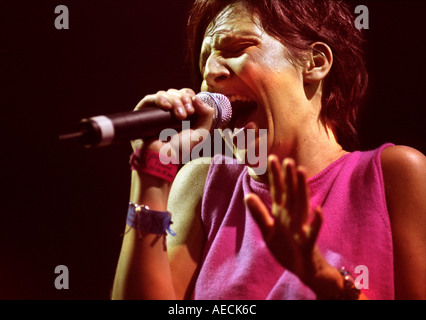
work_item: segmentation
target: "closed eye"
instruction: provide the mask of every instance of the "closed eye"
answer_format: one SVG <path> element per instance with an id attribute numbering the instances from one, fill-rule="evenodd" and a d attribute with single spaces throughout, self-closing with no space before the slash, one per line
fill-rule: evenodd
<path id="1" fill-rule="evenodd" d="M 249 43 L 241 43 L 243 44 L 234 45 L 230 47 L 223 50 L 223 55 L 226 57 L 233 57 L 238 56 L 246 52 L 246 50 L 254 45 L 255 44 Z"/>
<path id="2" fill-rule="evenodd" d="M 241 34 L 225 33 L 224 34 L 218 33 L 217 36 L 213 36 L 205 37 L 210 39 L 209 41 L 205 41 L 202 46 L 202 49 L 200 54 L 199 67 L 202 73 L 208 58 L 213 51 L 219 51 L 221 55 L 225 58 L 230 58 L 237 57 L 241 55 L 246 52 L 250 48 L 259 45 L 261 42 L 259 36 L 251 33 L 241 32 Z"/>

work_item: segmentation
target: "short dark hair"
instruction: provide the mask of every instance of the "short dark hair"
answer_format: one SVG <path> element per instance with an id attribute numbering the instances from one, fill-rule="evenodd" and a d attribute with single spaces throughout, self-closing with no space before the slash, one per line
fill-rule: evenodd
<path id="1" fill-rule="evenodd" d="M 332 0 L 196 0 L 193 5 L 187 25 L 188 39 L 188 56 L 195 82 L 198 86 L 202 81 L 199 69 L 199 57 L 204 34 L 208 26 L 224 8 L 239 1 L 251 9 L 259 18 L 262 28 L 270 35 L 274 37 L 286 46 L 291 56 L 296 59 L 306 53 L 310 44 L 319 41 L 326 43 L 331 49 L 333 53 L 333 65 L 324 82 L 321 113 L 322 119 L 330 124 L 336 134 L 338 142 L 346 149 L 351 151 L 358 147 L 356 125 L 358 112 L 366 92 L 368 83 L 368 76 L 365 64 L 363 47 L 365 42 L 362 32 L 354 26 L 355 18 L 350 9 L 348 4 L 342 1 Z"/>

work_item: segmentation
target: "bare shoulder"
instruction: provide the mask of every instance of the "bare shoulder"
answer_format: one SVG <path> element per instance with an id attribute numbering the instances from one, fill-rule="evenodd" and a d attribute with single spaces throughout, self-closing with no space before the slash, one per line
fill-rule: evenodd
<path id="1" fill-rule="evenodd" d="M 412 170 L 416 171 L 417 170 L 421 172 L 425 173 L 426 167 L 426 158 L 424 154 L 419 151 L 413 148 L 406 146 L 393 146 L 383 150 L 381 157 L 382 166 L 386 169 L 399 169 L 397 173 L 401 171 L 408 172 Z"/>
<path id="2" fill-rule="evenodd" d="M 210 167 L 208 158 L 199 158 L 184 165 L 179 171 L 173 183 L 168 200 L 168 211 L 172 213 L 172 217 L 173 223 L 172 228 L 180 237 L 168 237 L 171 245 L 176 244 L 176 242 L 186 241 L 193 228 L 200 229 L 196 225 L 200 225 L 201 203 L 204 191 L 204 188 L 209 168 Z"/>
<path id="3" fill-rule="evenodd" d="M 180 211 L 180 207 L 184 206 L 187 207 L 189 202 L 197 201 L 201 200 L 204 190 L 206 179 L 210 165 L 209 162 L 209 158 L 199 158 L 184 165 L 179 171 L 174 181 L 170 192 L 168 205 L 170 213 L 174 211 L 174 209 Z"/>
<path id="4" fill-rule="evenodd" d="M 426 157 L 419 151 L 413 148 L 405 146 L 393 146 L 383 150 L 381 157 L 382 168 L 388 205 L 391 209 L 397 205 L 401 205 L 409 200 L 414 201 L 414 203 L 420 204 L 424 203 L 424 193 L 426 189 Z"/>
<path id="5" fill-rule="evenodd" d="M 426 199 L 425 195 L 426 185 L 426 159 L 422 153 L 410 147 L 396 146 L 384 149 L 381 158 L 386 197 L 392 231 L 394 249 L 395 285 L 396 299 L 426 299 L 426 275 L 423 270 L 426 262 L 426 239 L 424 231 L 426 227 Z"/>

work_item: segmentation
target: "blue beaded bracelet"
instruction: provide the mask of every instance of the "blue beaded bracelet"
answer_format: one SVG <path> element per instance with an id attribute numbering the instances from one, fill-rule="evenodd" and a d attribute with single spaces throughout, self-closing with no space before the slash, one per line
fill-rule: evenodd
<path id="1" fill-rule="evenodd" d="M 169 228 L 172 223 L 171 218 L 171 213 L 167 211 L 159 211 L 151 210 L 148 206 L 140 205 L 129 202 L 126 224 L 140 232 L 145 232 L 155 234 L 166 234 L 166 230 L 172 237 L 177 235 Z"/>

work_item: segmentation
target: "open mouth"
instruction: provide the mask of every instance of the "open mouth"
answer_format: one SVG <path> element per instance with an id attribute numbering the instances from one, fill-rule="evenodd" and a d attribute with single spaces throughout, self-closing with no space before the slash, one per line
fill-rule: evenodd
<path id="1" fill-rule="evenodd" d="M 227 96 L 231 103 L 232 111 L 232 117 L 226 127 L 229 129 L 222 132 L 225 143 L 228 149 L 232 151 L 233 156 L 241 163 L 245 163 L 246 155 L 249 149 L 253 151 L 255 147 L 253 144 L 254 140 L 252 140 L 247 136 L 253 135 L 254 130 L 256 135 L 257 130 L 258 104 L 255 100 L 246 96 L 236 95 L 227 95 Z M 249 129 L 254 129 L 253 131 Z"/>
<path id="2" fill-rule="evenodd" d="M 228 123 L 227 127 L 234 131 L 235 129 L 239 129 L 243 128 L 251 121 L 255 120 L 255 116 L 257 107 L 257 103 L 254 99 L 244 96 L 237 95 L 228 96 L 229 101 L 230 100 L 232 108 L 232 120 Z"/>

